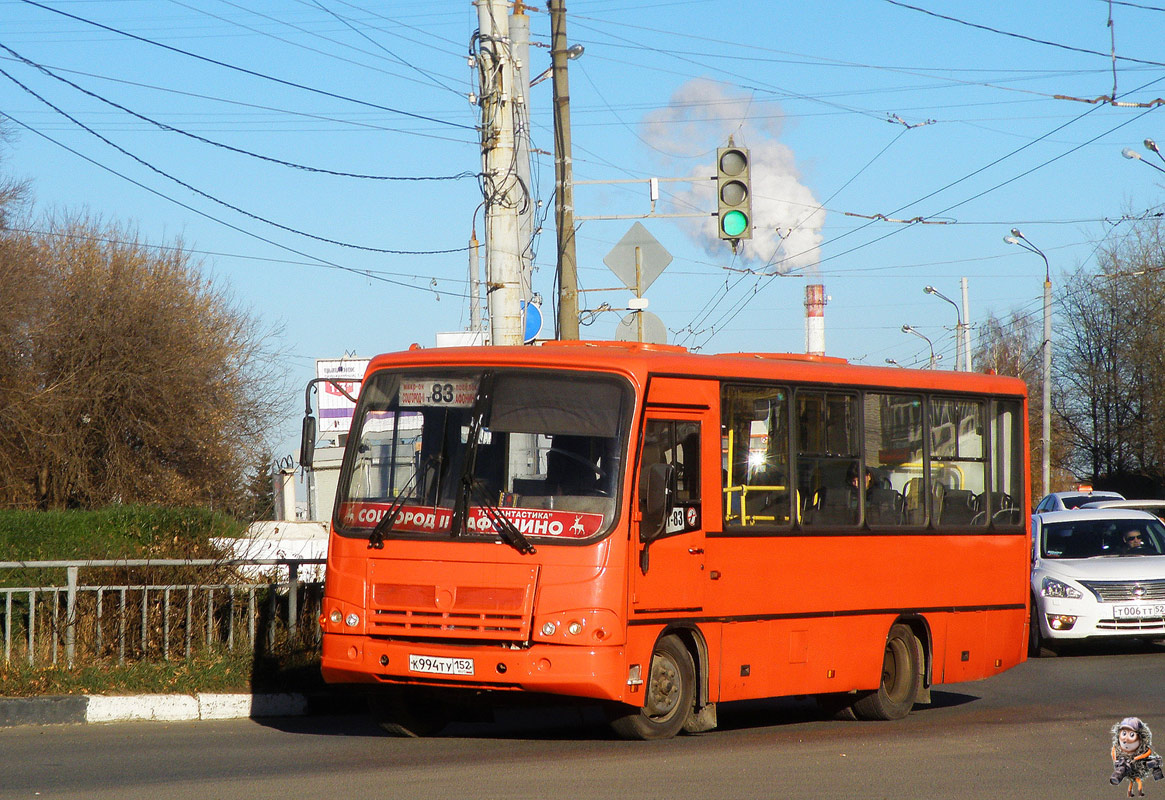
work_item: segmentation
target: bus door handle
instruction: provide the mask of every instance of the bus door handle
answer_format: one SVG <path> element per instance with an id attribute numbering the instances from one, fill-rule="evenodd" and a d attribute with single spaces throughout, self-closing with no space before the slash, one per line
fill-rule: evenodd
<path id="1" fill-rule="evenodd" d="M 694 555 L 704 555 L 704 548 L 695 548 L 693 547 L 688 549 L 689 554 Z"/>

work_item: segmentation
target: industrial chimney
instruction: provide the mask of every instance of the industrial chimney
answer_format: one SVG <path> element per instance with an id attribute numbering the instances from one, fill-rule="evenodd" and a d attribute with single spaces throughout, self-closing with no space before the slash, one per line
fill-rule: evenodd
<path id="1" fill-rule="evenodd" d="M 812 284 L 806 286 L 805 303 L 806 313 L 805 324 L 806 352 L 811 355 L 825 355 L 825 332 L 824 309 L 827 301 L 823 284 Z"/>

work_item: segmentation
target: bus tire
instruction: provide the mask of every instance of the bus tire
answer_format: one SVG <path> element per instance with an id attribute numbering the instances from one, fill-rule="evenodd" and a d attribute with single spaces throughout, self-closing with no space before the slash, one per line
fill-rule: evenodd
<path id="1" fill-rule="evenodd" d="M 894 624 L 887 635 L 880 681 L 878 689 L 856 700 L 851 707 L 858 720 L 891 720 L 903 718 L 909 714 L 915 703 L 920 683 L 919 664 L 923 662 L 920 656 L 920 645 L 912 630 L 904 624 Z"/>
<path id="2" fill-rule="evenodd" d="M 678 734 L 683 728 L 693 710 L 695 691 L 695 667 L 691 654 L 679 639 L 673 636 L 666 636 L 656 642 L 645 687 L 645 702 L 642 708 L 620 704 L 611 711 L 611 727 L 620 738 L 642 740 L 668 739 Z"/>
<path id="3" fill-rule="evenodd" d="M 369 709 L 376 722 L 388 735 L 400 738 L 425 738 L 440 733 L 452 719 L 447 706 L 437 698 L 424 694 L 418 695 L 413 692 L 389 690 L 369 697 Z"/>

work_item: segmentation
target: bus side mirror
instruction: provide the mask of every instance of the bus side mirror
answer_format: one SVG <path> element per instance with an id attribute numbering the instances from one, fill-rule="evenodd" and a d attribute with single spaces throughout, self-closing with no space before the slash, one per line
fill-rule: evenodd
<path id="1" fill-rule="evenodd" d="M 646 476 L 646 490 L 640 530 L 641 541 L 649 542 L 660 537 L 665 531 L 666 523 L 672 509 L 672 488 L 675 470 L 674 466 L 666 463 L 656 463 L 649 467 Z"/>
<path id="2" fill-rule="evenodd" d="M 300 459 L 300 466 L 304 468 L 311 468 L 313 464 L 316 438 L 316 419 L 309 414 L 304 417 L 302 427 Z"/>

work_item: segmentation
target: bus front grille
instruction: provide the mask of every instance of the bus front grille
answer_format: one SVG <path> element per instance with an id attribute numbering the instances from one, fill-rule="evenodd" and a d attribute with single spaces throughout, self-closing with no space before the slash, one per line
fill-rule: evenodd
<path id="1" fill-rule="evenodd" d="M 416 638 L 507 641 L 527 641 L 531 633 L 533 602 L 538 572 L 537 566 L 504 564 L 487 565 L 453 562 L 374 560 L 370 566 L 368 608 L 368 632 L 373 635 Z"/>

